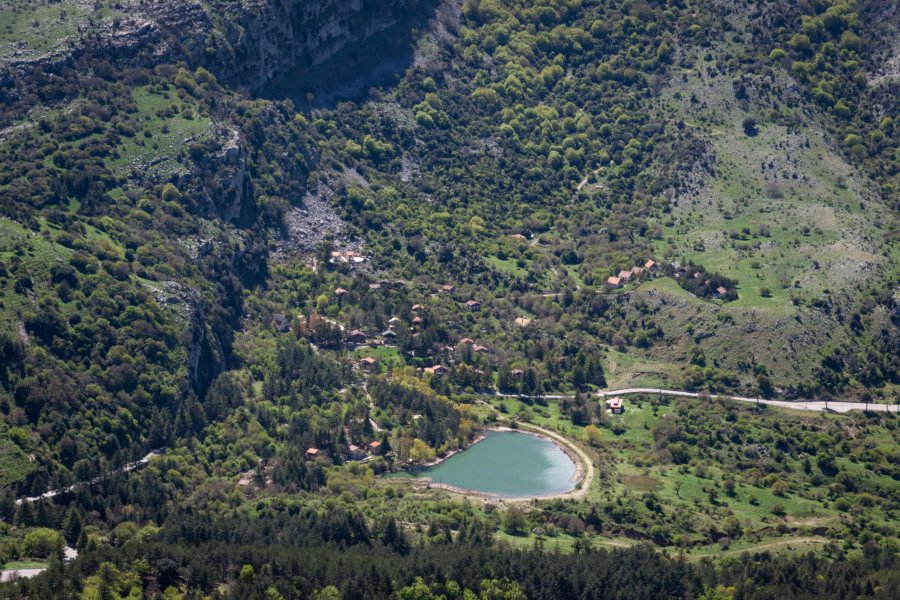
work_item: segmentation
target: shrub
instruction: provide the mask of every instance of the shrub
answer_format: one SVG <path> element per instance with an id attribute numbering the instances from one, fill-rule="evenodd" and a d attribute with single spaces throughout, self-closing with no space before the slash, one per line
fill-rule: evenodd
<path id="1" fill-rule="evenodd" d="M 39 558 L 47 558 L 62 551 L 64 544 L 64 539 L 60 533 L 48 528 L 37 528 L 27 533 L 24 539 L 24 547 L 26 554 Z"/>

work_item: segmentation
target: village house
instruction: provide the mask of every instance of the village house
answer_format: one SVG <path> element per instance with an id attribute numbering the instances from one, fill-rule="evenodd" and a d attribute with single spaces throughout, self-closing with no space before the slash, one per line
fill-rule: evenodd
<path id="1" fill-rule="evenodd" d="M 349 293 L 348 290 L 345 289 L 341 287 L 337 287 L 334 291 L 335 296 L 339 297 L 339 298 Z"/>
<path id="2" fill-rule="evenodd" d="M 381 284 L 379 283 L 373 283 L 369 284 L 369 290 L 375 291 L 379 290 L 381 288 Z"/>
<path id="3" fill-rule="evenodd" d="M 287 333 L 290 329 L 290 322 L 288 318 L 283 314 L 275 313 L 272 318 L 272 322 L 271 323 L 273 328 L 280 333 Z"/>
<path id="4" fill-rule="evenodd" d="M 612 414 L 622 414 L 624 411 L 624 403 L 622 397 L 614 397 L 606 400 L 605 403 L 608 411 Z"/>
<path id="5" fill-rule="evenodd" d="M 488 348 L 485 346 L 483 346 L 475 344 L 472 348 L 472 351 L 476 353 L 480 353 L 487 352 Z"/>
<path id="6" fill-rule="evenodd" d="M 524 371 L 521 369 L 516 368 L 518 369 L 512 369 L 510 372 L 511 376 L 515 378 L 520 378 L 524 375 Z"/>
<path id="7" fill-rule="evenodd" d="M 423 310 L 423 306 L 422 305 L 417 303 L 417 304 L 412 305 L 411 310 L 413 312 L 417 312 Z"/>
<path id="8" fill-rule="evenodd" d="M 715 298 L 720 298 L 718 299 L 724 298 L 727 294 L 727 289 L 721 286 L 717 288 L 716 289 L 714 295 Z"/>
<path id="9" fill-rule="evenodd" d="M 371 357 L 363 357 L 359 362 L 361 368 L 366 371 L 372 371 L 376 369 L 378 362 L 375 358 Z"/>
<path id="10" fill-rule="evenodd" d="M 636 266 L 630 270 L 632 276 L 636 277 L 643 273 L 644 269 L 642 267 Z"/>
<path id="11" fill-rule="evenodd" d="M 366 458 L 367 454 L 365 450 L 354 444 L 350 444 L 348 447 L 348 460 L 362 460 Z"/>
<path id="12" fill-rule="evenodd" d="M 305 454 L 306 459 L 314 459 L 319 455 L 321 451 L 317 448 L 313 447 L 309 447 L 311 448 L 308 448 Z"/>
<path id="13" fill-rule="evenodd" d="M 654 272 L 657 271 L 658 267 L 657 263 L 653 260 L 651 259 L 646 261 L 644 265 L 644 269 L 650 272 Z"/>
<path id="14" fill-rule="evenodd" d="M 475 312 L 479 311 L 481 307 L 481 304 L 478 300 L 471 299 L 466 302 L 466 307 L 471 311 Z"/>
<path id="15" fill-rule="evenodd" d="M 383 343 L 388 344 L 395 344 L 397 341 L 397 335 L 394 331 L 389 329 L 382 333 L 382 337 Z"/>
<path id="16" fill-rule="evenodd" d="M 388 322 L 388 326 L 392 329 L 397 325 L 403 322 L 402 321 L 401 319 L 397 317 L 392 317 Z"/>
<path id="17" fill-rule="evenodd" d="M 356 344 L 365 344 L 367 341 L 367 337 L 365 333 L 357 329 L 355 329 L 349 333 L 347 340 L 351 343 Z"/>
<path id="18" fill-rule="evenodd" d="M 253 479 L 254 475 L 254 470 L 252 469 L 240 474 L 240 477 L 237 485 L 242 487 L 249 486 Z"/>
<path id="19" fill-rule="evenodd" d="M 427 367 L 422 371 L 426 374 L 433 375 L 443 375 L 449 372 L 448 368 L 442 365 L 436 365 L 432 367 Z"/>
<path id="20" fill-rule="evenodd" d="M 467 338 L 463 338 L 457 343 L 460 344 L 467 345 L 471 345 L 475 343 L 473 339 L 466 337 Z"/>
<path id="21" fill-rule="evenodd" d="M 630 281 L 632 276 L 632 275 L 631 271 L 627 271 L 623 270 L 619 272 L 618 277 L 621 283 L 626 283 Z"/>
<path id="22" fill-rule="evenodd" d="M 367 445 L 367 449 L 370 454 L 377 455 L 381 453 L 381 441 L 372 441 Z"/>
<path id="23" fill-rule="evenodd" d="M 455 291 L 455 286 L 451 284 L 446 284 L 441 287 L 441 292 L 446 293 L 451 293 Z"/>
<path id="24" fill-rule="evenodd" d="M 514 321 L 517 326 L 522 327 L 526 327 L 532 322 L 531 319 L 524 317 L 517 317 Z"/>
<path id="25" fill-rule="evenodd" d="M 415 325 L 421 325 L 424 321 L 423 317 L 417 316 L 412 319 L 412 324 Z"/>
<path id="26" fill-rule="evenodd" d="M 515 233 L 510 235 L 510 237 L 516 240 L 521 241 L 525 241 L 528 239 L 523 234 L 519 233 Z"/>
<path id="27" fill-rule="evenodd" d="M 622 283 L 619 277 L 611 276 L 607 278 L 606 283 L 609 286 L 613 288 L 617 288 L 621 287 Z"/>

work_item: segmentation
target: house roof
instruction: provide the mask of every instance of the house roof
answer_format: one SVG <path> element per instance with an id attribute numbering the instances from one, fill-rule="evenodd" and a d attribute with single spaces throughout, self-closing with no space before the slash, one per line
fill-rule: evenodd
<path id="1" fill-rule="evenodd" d="M 609 285 L 615 286 L 620 284 L 620 278 L 613 276 L 609 277 L 608 278 L 606 282 Z"/>
<path id="2" fill-rule="evenodd" d="M 466 302 L 467 307 L 468 306 L 480 306 L 481 303 L 479 301 L 472 299 L 471 299 Z"/>
<path id="3" fill-rule="evenodd" d="M 360 360 L 361 363 L 372 365 L 377 363 L 377 359 L 376 359 L 372 357 L 365 357 Z"/>
<path id="4" fill-rule="evenodd" d="M 345 289 L 341 287 L 337 287 L 334 291 L 335 295 L 343 295 L 348 293 L 348 290 Z"/>
<path id="5" fill-rule="evenodd" d="M 516 325 L 523 327 L 527 326 L 531 323 L 531 319 L 524 317 L 517 317 L 514 321 Z"/>
<path id="6" fill-rule="evenodd" d="M 716 291 L 718 294 L 723 296 L 727 294 L 727 289 L 721 286 L 717 288 Z"/>
<path id="7" fill-rule="evenodd" d="M 644 265 L 645 269 L 649 269 L 655 266 L 656 266 L 656 262 L 651 259 L 646 261 Z"/>
<path id="8" fill-rule="evenodd" d="M 605 403 L 608 408 L 620 408 L 623 404 L 623 400 L 620 396 L 606 399 Z"/>
<path id="9" fill-rule="evenodd" d="M 311 447 L 307 449 L 306 454 L 316 455 L 320 452 L 319 448 Z"/>
<path id="10" fill-rule="evenodd" d="M 357 329 L 355 329 L 350 332 L 349 336 L 352 337 L 366 337 L 365 333 Z"/>
<path id="11" fill-rule="evenodd" d="M 644 271 L 643 267 L 635 266 L 629 271 L 634 275 L 638 275 Z"/>
<path id="12" fill-rule="evenodd" d="M 484 352 L 488 350 L 487 346 L 483 346 L 475 344 L 472 348 L 473 352 Z"/>
<path id="13" fill-rule="evenodd" d="M 441 290 L 446 292 L 450 292 L 454 291 L 455 287 L 454 285 L 450 284 L 446 284 L 441 287 Z"/>
<path id="14" fill-rule="evenodd" d="M 411 310 L 413 311 L 417 311 L 422 310 L 423 306 L 422 305 L 417 303 L 417 304 L 412 305 Z"/>
<path id="15" fill-rule="evenodd" d="M 380 441 L 373 441 L 368 444 L 369 449 L 370 448 L 375 448 L 380 447 L 381 443 Z"/>
<path id="16" fill-rule="evenodd" d="M 618 277 L 620 280 L 624 280 L 626 281 L 630 279 L 632 274 L 631 271 L 630 271 L 623 270 L 619 272 Z"/>
<path id="17" fill-rule="evenodd" d="M 468 345 L 474 344 L 474 340 L 470 338 L 466 337 L 467 338 L 462 338 L 459 342 L 459 344 L 470 344 Z"/>

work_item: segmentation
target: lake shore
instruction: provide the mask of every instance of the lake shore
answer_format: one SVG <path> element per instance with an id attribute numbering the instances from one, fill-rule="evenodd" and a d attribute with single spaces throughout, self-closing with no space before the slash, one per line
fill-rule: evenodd
<path id="1" fill-rule="evenodd" d="M 430 477 L 410 477 L 408 480 L 415 484 L 423 484 L 430 489 L 437 489 L 484 501 L 519 502 L 542 499 L 565 498 L 580 498 L 584 496 L 593 477 L 593 466 L 587 456 L 563 437 L 555 433 L 531 424 L 520 424 L 519 428 L 497 425 L 485 428 L 485 432 L 514 432 L 546 439 L 552 443 L 566 455 L 575 467 L 575 472 L 569 480 L 573 485 L 572 489 L 563 492 L 543 495 L 511 496 L 477 491 L 444 483 L 434 483 Z M 456 454 L 470 448 L 485 439 L 486 435 L 480 435 L 465 447 L 448 453 L 425 464 L 413 468 L 426 468 L 436 466 Z"/>

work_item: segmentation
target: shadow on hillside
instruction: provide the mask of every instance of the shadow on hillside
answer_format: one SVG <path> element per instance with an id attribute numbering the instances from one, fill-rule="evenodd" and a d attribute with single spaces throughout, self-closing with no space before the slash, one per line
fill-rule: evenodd
<path id="1" fill-rule="evenodd" d="M 291 99 L 298 110 L 305 111 L 323 108 L 333 108 L 339 101 L 363 99 L 372 87 L 386 88 L 395 85 L 414 61 L 416 41 L 424 26 L 434 17 L 441 0 L 424 0 L 408 18 L 390 28 L 371 37 L 364 42 L 348 46 L 321 64 L 313 66 L 297 65 L 277 80 L 260 91 L 260 97 L 271 99 Z"/>

